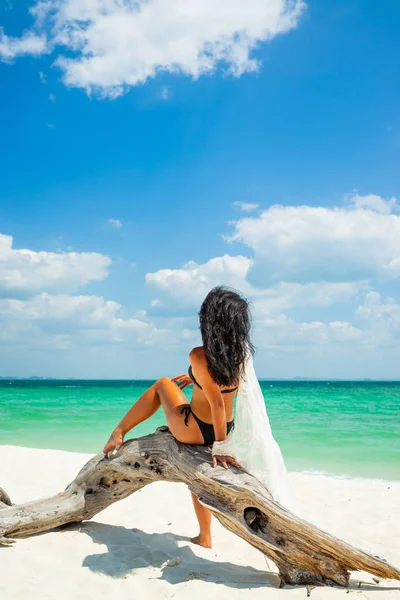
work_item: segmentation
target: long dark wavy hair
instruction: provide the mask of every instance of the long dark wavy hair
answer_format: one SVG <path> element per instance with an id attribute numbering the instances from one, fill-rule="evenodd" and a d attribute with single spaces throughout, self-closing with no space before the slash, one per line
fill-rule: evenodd
<path id="1" fill-rule="evenodd" d="M 251 322 L 251 315 L 249 305 L 246 299 L 238 292 L 222 286 L 217 286 L 210 291 L 203 302 L 199 313 L 200 321 L 200 327 L 205 355 L 210 375 L 219 386 L 229 386 L 238 385 L 240 377 L 244 371 L 245 361 L 249 351 L 253 354 L 255 350 L 250 338 Z"/>

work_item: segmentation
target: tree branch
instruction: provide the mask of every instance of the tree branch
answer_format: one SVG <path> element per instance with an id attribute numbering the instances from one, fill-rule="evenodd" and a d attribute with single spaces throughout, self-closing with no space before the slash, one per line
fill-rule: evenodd
<path id="1" fill-rule="evenodd" d="M 84 466 L 66 490 L 50 498 L 13 506 L 5 492 L 0 489 L 0 544 L 11 544 L 15 538 L 45 531 L 66 524 L 90 519 L 103 509 L 155 481 L 183 482 L 216 517 L 224 527 L 242 538 L 274 561 L 278 568 L 282 584 L 300 584 L 304 585 L 327 584 L 348 585 L 350 572 L 362 570 L 383 578 L 400 579 L 400 571 L 382 559 L 366 553 L 328 534 L 291 513 L 274 501 L 266 488 L 248 473 L 233 468 L 227 471 L 221 467 L 213 468 L 211 464 L 211 451 L 206 447 L 180 444 L 163 427 L 154 434 L 125 442 L 114 457 L 108 458 L 101 454 L 94 457 Z"/>

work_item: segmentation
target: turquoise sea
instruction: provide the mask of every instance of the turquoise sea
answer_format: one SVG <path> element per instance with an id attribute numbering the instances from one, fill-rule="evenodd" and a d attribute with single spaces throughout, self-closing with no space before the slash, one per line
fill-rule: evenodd
<path id="1" fill-rule="evenodd" d="M 339 475 L 400 480 L 400 382 L 276 381 L 262 381 L 261 383 L 274 435 L 281 447 L 289 470 L 326 472 Z M 148 381 L 120 381 L 0 380 L 0 444 L 95 453 L 101 450 L 111 431 L 131 405 L 152 382 Z M 141 425 L 126 437 L 134 437 L 154 431 L 156 427 L 165 423 L 163 414 L 160 410 L 152 419 Z"/>

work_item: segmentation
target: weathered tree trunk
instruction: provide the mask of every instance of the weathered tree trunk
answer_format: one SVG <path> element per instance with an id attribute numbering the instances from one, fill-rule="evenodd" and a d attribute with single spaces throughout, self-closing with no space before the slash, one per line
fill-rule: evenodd
<path id="1" fill-rule="evenodd" d="M 5 508 L 3 507 L 11 506 L 11 501 L 9 497 L 6 493 L 1 487 L 0 490 L 0 508 Z"/>
<path id="2" fill-rule="evenodd" d="M 208 448 L 180 444 L 168 433 L 160 430 L 154 434 L 125 442 L 114 457 L 108 459 L 101 454 L 94 457 L 86 464 L 66 490 L 50 498 L 15 506 L 8 506 L 10 499 L 0 488 L 0 544 L 11 544 L 14 538 L 45 531 L 66 524 L 90 519 L 106 507 L 155 481 L 183 482 L 198 496 L 202 504 L 208 507 L 224 527 L 241 537 L 274 561 L 278 568 L 282 584 L 335 584 L 343 586 L 348 584 L 350 571 L 364 570 L 383 578 L 400 579 L 400 571 L 383 560 L 357 549 L 302 520 L 273 501 L 267 489 L 253 477 L 246 473 L 233 468 L 229 471 L 211 466 L 211 454 Z"/>

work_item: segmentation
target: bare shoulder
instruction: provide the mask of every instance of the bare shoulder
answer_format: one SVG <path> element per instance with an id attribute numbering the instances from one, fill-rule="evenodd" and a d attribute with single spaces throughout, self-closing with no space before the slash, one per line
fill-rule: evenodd
<path id="1" fill-rule="evenodd" d="M 189 358 L 192 365 L 198 366 L 202 367 L 200 366 L 206 365 L 206 360 L 204 351 L 203 347 L 194 347 L 189 354 Z"/>
<path id="2" fill-rule="evenodd" d="M 219 395 L 220 394 L 218 385 L 214 382 L 210 374 L 206 357 L 205 352 L 203 347 L 196 347 L 191 351 L 189 355 L 190 363 L 193 369 L 197 382 L 199 382 L 202 388 L 205 393 L 213 393 L 217 390 Z"/>

